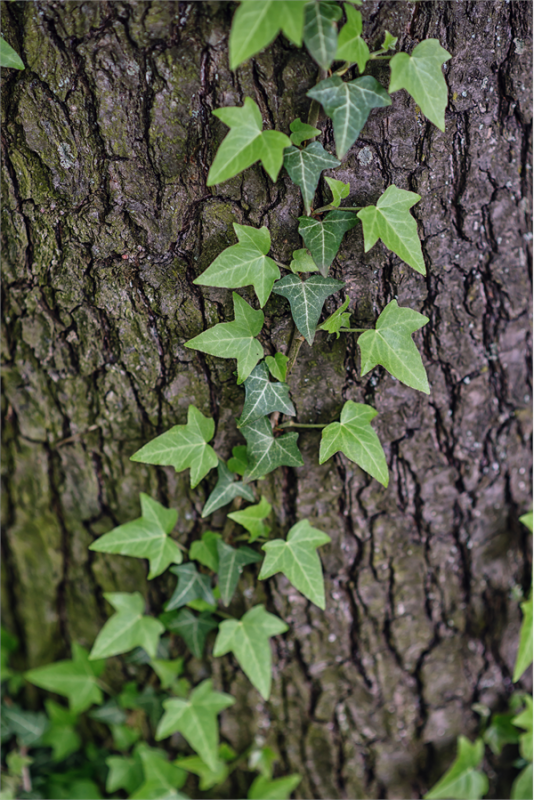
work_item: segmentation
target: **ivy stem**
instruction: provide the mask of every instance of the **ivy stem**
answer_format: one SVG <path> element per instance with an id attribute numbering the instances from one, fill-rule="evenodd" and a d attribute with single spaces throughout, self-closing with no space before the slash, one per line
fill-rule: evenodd
<path id="1" fill-rule="evenodd" d="M 340 328 L 340 333 L 351 332 L 360 333 L 364 332 L 368 330 L 374 330 L 371 328 Z"/>
<path id="2" fill-rule="evenodd" d="M 297 335 L 297 330 L 295 326 L 295 328 L 293 337 L 288 354 L 289 361 L 287 362 L 286 379 L 293 367 L 297 359 L 299 352 L 300 348 L 305 340 L 305 338 L 300 334 Z"/>
<path id="3" fill-rule="evenodd" d="M 229 619 L 231 620 L 235 619 L 235 617 L 225 612 L 217 610 L 213 610 L 215 611 L 211 612 L 225 619 Z"/>
<path id="4" fill-rule="evenodd" d="M 356 62 L 352 62 L 346 61 L 341 68 L 340 68 L 333 73 L 333 75 L 341 76 L 345 74 L 354 64 Z"/>
<path id="5" fill-rule="evenodd" d="M 273 259 L 277 265 L 278 266 L 290 271 L 290 267 L 283 263 L 278 261 L 275 259 Z"/>
<path id="6" fill-rule="evenodd" d="M 307 428 L 314 429 L 322 429 L 328 426 L 325 424 L 307 424 L 290 421 L 283 423 L 278 426 L 279 428 L 294 427 Z"/>
<path id="7" fill-rule="evenodd" d="M 365 207 L 337 207 L 330 204 L 319 208 L 312 211 L 313 215 L 321 213 L 325 213 L 327 211 L 335 210 L 339 210 L 358 211 L 363 209 Z"/>
<path id="8" fill-rule="evenodd" d="M 312 100 L 309 111 L 307 123 L 313 127 L 316 127 L 319 117 L 321 107 L 320 103 L 316 100 Z M 323 80 L 327 77 L 327 72 L 324 68 L 319 68 L 317 77 L 316 84 Z"/>
<path id="9" fill-rule="evenodd" d="M 384 55 L 379 54 L 380 51 L 376 52 L 378 53 L 374 53 L 370 54 L 369 60 L 386 59 L 391 59 L 396 54 Z"/>

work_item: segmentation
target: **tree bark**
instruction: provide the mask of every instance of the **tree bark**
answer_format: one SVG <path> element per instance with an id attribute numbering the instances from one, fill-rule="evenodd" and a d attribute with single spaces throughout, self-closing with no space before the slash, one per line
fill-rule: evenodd
<path id="1" fill-rule="evenodd" d="M 417 275 L 380 244 L 365 255 L 360 227 L 347 234 L 332 273 L 346 282 L 354 326 L 370 326 L 392 298 L 427 315 L 431 321 L 417 336 L 432 390 L 429 398 L 398 383 L 379 367 L 361 379 L 356 338 L 318 335 L 313 350 L 304 343 L 289 382 L 299 421 L 330 423 L 348 399 L 373 405 L 392 476 L 387 491 L 341 455 L 318 467 L 319 433 L 305 430 L 298 437 L 306 466 L 273 472 L 259 487 L 274 507 L 272 529 L 279 536 L 305 516 L 333 538 L 321 551 L 327 590 L 326 613 L 307 602 L 281 575 L 258 584 L 248 568 L 231 611 L 239 614 L 258 601 L 287 621 L 291 631 L 274 645 L 274 694 L 264 704 L 231 657 L 207 660 L 218 686 L 237 696 L 236 706 L 223 714 L 222 733 L 238 751 L 260 735 L 280 752 L 282 773 L 299 772 L 304 778 L 295 795 L 302 798 L 419 798 L 450 764 L 457 734 L 476 734 L 475 701 L 500 709 L 510 693 L 521 616 L 513 587 L 530 587 L 529 540 L 517 517 L 530 509 L 530 284 L 531 8 L 530 2 L 369 2 L 363 6 L 364 37 L 375 46 L 386 28 L 399 39 L 398 48 L 409 51 L 423 38 L 435 37 L 453 54 L 444 71 L 450 89 L 445 134 L 429 123 L 404 91 L 394 94 L 391 108 L 375 111 L 334 177 L 351 182 L 350 205 L 372 204 L 391 182 L 423 196 L 414 209 L 429 275 Z M 3 3 L 3 34 L 22 56 L 27 70 L 3 72 L 4 458 L 3 602 L 6 623 L 21 639 L 20 667 L 31 667 L 69 656 L 72 640 L 90 646 L 108 614 L 103 592 L 142 590 L 152 613 L 158 613 L 174 582 L 166 575 L 147 584 L 143 561 L 89 552 L 95 537 L 139 515 L 138 494 L 142 490 L 179 510 L 177 538 L 188 547 L 209 525 L 199 516 L 214 477 L 191 493 L 188 474 L 130 463 L 129 456 L 145 442 L 184 419 L 190 402 L 217 421 L 215 447 L 222 458 L 243 441 L 233 422 L 244 402 L 231 362 L 202 356 L 184 347 L 186 341 L 219 321 L 232 319 L 230 291 L 195 287 L 192 282 L 234 238 L 232 222 L 269 227 L 275 258 L 287 264 L 299 243 L 296 217 L 302 212 L 299 192 L 284 171 L 274 186 L 258 164 L 218 187 L 206 188 L 207 171 L 226 129 L 210 112 L 254 98 L 268 126 L 287 132 L 294 117 L 306 118 L 317 69 L 309 55 L 281 38 L 232 74 L 228 67 L 228 34 L 235 5 L 215 2 L 35 2 Z M 267 353 L 288 350 L 293 329 L 287 303 L 272 295 L 261 340 Z M 217 796 L 243 797 L 247 786 L 238 770 Z M 194 683 L 208 673 L 185 649 L 188 675 Z M 331 122 L 320 117 L 324 145 L 333 150 Z M 375 62 L 374 75 L 387 87 L 389 67 Z M 490 766 L 491 797 L 505 790 Z M 115 686 L 126 669 L 109 663 Z M 208 527 L 223 530 L 224 509 Z M 338 305 L 338 296 L 326 302 L 328 314 Z"/>

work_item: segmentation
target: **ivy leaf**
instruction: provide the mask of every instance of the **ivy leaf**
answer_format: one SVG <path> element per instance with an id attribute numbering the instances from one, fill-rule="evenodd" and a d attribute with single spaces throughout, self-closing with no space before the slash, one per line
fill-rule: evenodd
<path id="1" fill-rule="evenodd" d="M 339 207 L 341 200 L 342 199 L 348 196 L 350 189 L 350 183 L 345 183 L 341 181 L 325 176 L 325 179 L 332 193 L 333 197 L 330 203 L 331 206 Z"/>
<path id="2" fill-rule="evenodd" d="M 245 546 L 237 548 L 232 547 L 219 540 L 217 544 L 219 558 L 218 581 L 222 601 L 225 606 L 229 605 L 232 599 L 244 566 L 257 562 L 262 560 L 262 556 L 250 548 Z"/>
<path id="3" fill-rule="evenodd" d="M 525 671 L 533 661 L 533 604 L 532 587 L 527 601 L 520 604 L 523 616 L 520 633 L 519 645 L 514 669 L 513 680 L 515 682 L 519 680 Z"/>
<path id="4" fill-rule="evenodd" d="M 289 359 L 287 355 L 277 352 L 274 357 L 269 356 L 265 357 L 265 361 L 272 376 L 277 380 L 285 383 L 287 375 L 287 366 Z"/>
<path id="5" fill-rule="evenodd" d="M 0 35 L 0 67 L 8 68 L 12 68 L 20 70 L 24 70 L 25 66 L 21 58 L 9 44 Z"/>
<path id="6" fill-rule="evenodd" d="M 103 695 L 97 681 L 105 666 L 103 661 L 90 663 L 87 651 L 76 643 L 72 643 L 72 660 L 64 660 L 30 670 L 23 676 L 31 683 L 39 687 L 68 698 L 70 710 L 75 713 L 80 713 L 90 707 L 93 703 L 99 705 L 103 703 Z"/>
<path id="7" fill-rule="evenodd" d="M 194 280 L 193 284 L 226 288 L 240 288 L 249 285 L 253 286 L 261 307 L 264 306 L 271 292 L 274 281 L 280 278 L 280 271 L 273 259 L 267 256 L 271 246 L 271 238 L 268 230 L 265 226 L 258 230 L 250 226 L 241 226 L 234 222 L 234 228 L 240 243 L 225 249 L 212 263 L 204 273 Z"/>
<path id="8" fill-rule="evenodd" d="M 306 248 L 304 248 L 293 252 L 293 256 L 290 265 L 291 271 L 296 274 L 304 272 L 317 272 L 318 268 L 310 254 Z M 308 217 L 304 218 L 308 220 Z"/>
<path id="9" fill-rule="evenodd" d="M 320 465 L 326 461 L 339 451 L 343 452 L 347 457 L 375 478 L 383 485 L 387 487 L 389 479 L 388 469 L 383 448 L 377 435 L 370 423 L 377 415 L 377 411 L 368 405 L 347 401 L 343 407 L 339 422 L 334 422 L 324 428 L 322 432 L 319 460 Z"/>
<path id="10" fill-rule="evenodd" d="M 349 327 L 351 313 L 344 310 L 348 307 L 350 300 L 348 296 L 342 305 L 320 325 L 318 326 L 317 330 L 322 330 L 326 331 L 330 334 L 335 334 L 337 339 L 340 337 L 340 330 L 345 327 Z"/>
<path id="11" fill-rule="evenodd" d="M 289 627 L 282 620 L 266 611 L 263 605 L 257 605 L 245 613 L 241 620 L 224 620 L 220 625 L 214 648 L 213 655 L 218 657 L 232 651 L 244 672 L 265 700 L 269 698 L 271 687 L 271 669 L 272 659 L 269 638 L 287 631 Z"/>
<path id="12" fill-rule="evenodd" d="M 361 352 L 361 372 L 362 376 L 379 364 L 404 384 L 427 394 L 430 393 L 426 372 L 419 351 L 410 336 L 430 321 L 427 317 L 411 309 L 399 307 L 396 300 L 392 300 L 381 313 L 373 330 L 366 331 L 358 337 L 358 342 Z"/>
<path id="13" fill-rule="evenodd" d="M 289 386 L 282 382 L 272 383 L 269 379 L 269 368 L 263 360 L 254 369 L 245 382 L 246 399 L 241 417 L 237 422 L 237 426 L 241 427 L 261 417 L 268 415 L 273 412 L 278 411 L 288 415 L 295 415 L 296 411 L 289 397 Z"/>
<path id="14" fill-rule="evenodd" d="M 331 278 L 313 275 L 304 282 L 295 275 L 291 274 L 286 276 L 275 284 L 274 292 L 288 299 L 295 324 L 299 331 L 306 339 L 309 345 L 312 345 L 320 315 L 326 298 L 344 287 L 344 282 Z"/>
<path id="15" fill-rule="evenodd" d="M 312 58 L 325 70 L 329 68 L 336 54 L 337 42 L 337 31 L 335 23 L 341 16 L 341 9 L 336 5 L 326 2 L 315 2 L 306 4 L 304 23 L 304 42 Z"/>
<path id="16" fill-rule="evenodd" d="M 338 158 L 342 158 L 358 138 L 362 129 L 367 121 L 370 111 L 375 108 L 381 108 L 391 105 L 391 99 L 387 92 L 377 80 L 370 76 L 364 76 L 348 82 L 343 81 L 337 74 L 318 83 L 306 95 L 320 102 L 328 116 L 332 119 L 336 144 L 336 151 Z"/>
<path id="17" fill-rule="evenodd" d="M 532 696 L 525 695 L 524 699 L 525 707 L 521 712 L 512 719 L 512 723 L 517 727 L 524 729 L 526 732 L 519 737 L 520 755 L 527 761 L 532 761 L 533 757 L 533 700 Z"/>
<path id="18" fill-rule="evenodd" d="M 241 445 L 233 448 L 232 451 L 232 457 L 228 461 L 228 467 L 230 471 L 243 476 L 245 473 L 248 465 L 247 452 L 246 446 Z"/>
<path id="19" fill-rule="evenodd" d="M 121 724 L 111 724 L 110 727 L 112 733 L 114 748 L 124 752 L 130 749 L 130 747 L 138 741 L 141 735 L 139 731 L 132 728 L 127 725 Z"/>
<path id="20" fill-rule="evenodd" d="M 144 743 L 140 743 L 136 749 L 136 753 L 140 758 L 144 774 L 145 782 L 130 796 L 130 800 L 168 800 L 182 798 L 187 798 L 187 796 L 175 790 L 183 786 L 187 778 L 187 773 L 167 760 L 167 754 L 161 750 L 149 747 Z"/>
<path id="21" fill-rule="evenodd" d="M 267 542 L 262 548 L 267 553 L 259 577 L 260 581 L 266 579 L 281 571 L 299 591 L 321 609 L 325 610 L 325 600 L 324 583 L 321 565 L 316 548 L 330 542 L 331 538 L 321 531 L 312 527 L 308 520 L 302 520 L 291 528 L 285 541 L 281 539 Z"/>
<path id="22" fill-rule="evenodd" d="M 219 740 L 217 718 L 219 712 L 235 703 L 234 698 L 227 694 L 212 691 L 212 680 L 208 679 L 199 684 L 192 692 L 188 700 L 172 698 L 163 703 L 165 713 L 158 726 L 155 739 L 159 741 L 179 731 L 189 744 L 213 772 L 217 769 Z"/>
<path id="23" fill-rule="evenodd" d="M 250 506 L 243 510 L 234 512 L 228 515 L 228 518 L 236 522 L 246 529 L 250 534 L 249 543 L 256 541 L 259 537 L 266 537 L 270 531 L 270 527 L 264 524 L 263 520 L 270 515 L 272 508 L 271 504 L 262 495 L 260 503 Z"/>
<path id="24" fill-rule="evenodd" d="M 362 30 L 362 20 L 361 13 L 348 4 L 344 4 L 347 21 L 339 33 L 336 55 L 336 60 L 343 60 L 353 63 L 357 63 L 360 74 L 364 71 L 370 55 L 369 49 L 366 43 L 361 36 Z"/>
<path id="25" fill-rule="evenodd" d="M 28 747 L 37 746 L 41 741 L 43 735 L 49 726 L 49 722 L 46 716 L 43 712 L 31 712 L 21 708 L 17 704 L 13 703 L 10 705 L 3 704 L 1 712 L 2 720 L 2 727 L 8 729 L 8 738 L 12 735 L 16 736 L 19 744 Z"/>
<path id="26" fill-rule="evenodd" d="M 473 744 L 465 736 L 458 736 L 458 750 L 456 758 L 452 765 L 433 788 L 424 796 L 424 800 L 450 800 L 450 798 L 462 798 L 462 800 L 478 800 L 485 795 L 489 787 L 487 776 L 483 773 L 477 770 L 484 756 L 484 741 L 479 738 Z"/>
<path id="27" fill-rule="evenodd" d="M 386 247 L 393 252 L 420 274 L 427 274 L 417 230 L 417 223 L 409 212 L 410 208 L 421 200 L 421 196 L 415 193 L 399 189 L 395 185 L 391 185 L 379 199 L 376 205 L 367 207 L 358 212 L 357 216 L 362 221 L 364 237 L 365 252 L 369 251 L 380 237 Z"/>
<path id="28" fill-rule="evenodd" d="M 186 425 L 174 425 L 170 430 L 154 439 L 139 450 L 130 459 L 131 461 L 158 465 L 167 465 L 172 466 L 179 472 L 187 468 L 191 469 L 190 480 L 192 489 L 218 464 L 218 459 L 212 447 L 207 444 L 213 437 L 216 426 L 212 418 L 206 418 L 194 405 L 189 405 Z"/>
<path id="29" fill-rule="evenodd" d="M 135 752 L 133 757 L 113 756 L 109 756 L 105 762 L 109 770 L 106 782 L 106 791 L 110 794 L 120 789 L 124 789 L 130 796 L 143 782 L 143 770 L 140 757 Z"/>
<path id="30" fill-rule="evenodd" d="M 210 578 L 206 575 L 198 573 L 195 564 L 189 563 L 176 567 L 169 570 L 178 576 L 178 582 L 175 590 L 172 596 L 165 606 L 165 610 L 168 611 L 179 608 L 198 598 L 200 598 L 211 605 L 216 605 L 212 591 Z"/>
<path id="31" fill-rule="evenodd" d="M 50 722 L 50 726 L 46 731 L 41 739 L 41 743 L 52 748 L 53 754 L 52 759 L 57 762 L 61 761 L 80 749 L 82 742 L 80 737 L 74 728 L 78 718 L 78 713 L 69 710 L 48 698 L 45 702 L 46 711 Z"/>
<path id="32" fill-rule="evenodd" d="M 522 523 L 531 531 L 529 532 L 533 532 L 533 512 L 528 512 L 520 517 L 519 520 Z"/>
<path id="33" fill-rule="evenodd" d="M 329 212 L 322 221 L 308 217 L 299 217 L 299 226 L 298 230 L 320 271 L 323 277 L 327 276 L 328 270 L 338 251 L 345 233 L 357 224 L 357 218 L 354 213 L 340 209 Z"/>
<path id="34" fill-rule="evenodd" d="M 159 616 L 160 621 L 164 624 L 167 629 L 173 633 L 180 635 L 184 640 L 189 649 L 196 658 L 202 658 L 205 645 L 206 637 L 210 631 L 218 627 L 218 621 L 208 612 L 201 612 L 197 617 L 193 612 L 188 609 L 182 609 L 177 612 L 165 612 Z"/>
<path id="35" fill-rule="evenodd" d="M 452 57 L 440 44 L 437 39 L 427 39 L 416 46 L 411 55 L 404 53 L 397 53 L 390 61 L 391 76 L 389 87 L 390 94 L 403 88 L 410 94 L 426 117 L 442 131 L 446 130 L 444 114 L 448 99 L 448 89 L 442 70 L 442 65 Z"/>
<path id="36" fill-rule="evenodd" d="M 89 658 L 91 660 L 106 658 L 129 651 L 138 646 L 144 648 L 151 658 L 155 658 L 159 639 L 164 630 L 163 625 L 157 620 L 152 617 L 143 615 L 145 607 L 145 600 L 139 592 L 130 593 L 117 592 L 113 593 L 104 593 L 104 597 L 116 609 L 116 613 L 108 620 L 100 631 L 93 645 Z"/>
<path id="37" fill-rule="evenodd" d="M 245 475 L 246 480 L 251 481 L 262 477 L 282 465 L 291 466 L 302 466 L 304 462 L 297 446 L 298 434 L 293 432 L 285 434 L 275 439 L 273 435 L 271 425 L 268 418 L 264 417 L 240 428 L 247 442 L 247 454 L 249 461 L 248 471 Z"/>
<path id="38" fill-rule="evenodd" d="M 189 552 L 189 558 L 197 561 L 211 570 L 217 573 L 218 567 L 218 560 L 217 541 L 221 539 L 221 535 L 211 531 L 207 531 L 202 534 L 201 540 L 195 541 L 192 545 Z"/>
<path id="39" fill-rule="evenodd" d="M 391 49 L 394 49 L 398 41 L 398 37 L 393 36 L 388 30 L 385 30 L 384 37 L 384 41 L 380 49 L 380 52 L 387 52 Z"/>
<path id="40" fill-rule="evenodd" d="M 197 756 L 190 756 L 176 760 L 176 765 L 200 777 L 199 786 L 200 791 L 206 791 L 215 786 L 224 782 L 229 774 L 229 768 L 225 762 L 233 760 L 237 754 L 228 746 L 223 744 L 219 748 L 219 759 L 216 770 L 212 770 Z"/>
<path id="41" fill-rule="evenodd" d="M 303 141 L 314 138 L 322 132 L 320 130 L 306 123 L 301 122 L 300 118 L 296 118 L 290 125 L 291 134 L 290 139 L 293 145 L 300 146 Z"/>
<path id="42" fill-rule="evenodd" d="M 177 521 L 178 511 L 168 509 L 142 492 L 140 495 L 142 514 L 138 519 L 117 527 L 94 542 L 88 549 L 99 552 L 114 553 L 148 559 L 150 563 L 149 580 L 164 572 L 170 563 L 180 564 L 183 559 L 182 553 L 178 545 L 167 536 L 173 529 Z"/>
<path id="43" fill-rule="evenodd" d="M 303 200 L 306 213 L 310 214 L 311 207 L 322 170 L 330 169 L 340 166 L 340 162 L 326 151 L 319 142 L 312 141 L 305 149 L 301 150 L 293 146 L 286 149 L 284 156 L 284 165 L 291 179 L 301 190 Z"/>
<path id="44" fill-rule="evenodd" d="M 528 764 L 520 773 L 513 782 L 510 796 L 512 800 L 529 800 L 529 797 L 532 792 L 533 780 L 533 764 Z"/>
<path id="45" fill-rule="evenodd" d="M 202 519 L 208 516 L 216 510 L 226 505 L 239 496 L 251 502 L 255 499 L 253 490 L 242 482 L 234 480 L 234 475 L 227 467 L 221 459 L 218 468 L 218 480 L 205 505 L 202 512 Z M 252 376 L 250 376 L 245 383 L 246 385 Z"/>
<path id="46" fill-rule="evenodd" d="M 271 44 L 281 30 L 291 42 L 300 47 L 302 43 L 304 16 L 304 7 L 307 0 L 243 0 L 233 18 L 229 42 L 230 62 L 230 67 L 233 71 L 242 63 Z"/>
<path id="47" fill-rule="evenodd" d="M 289 137 L 282 133 L 274 130 L 263 131 L 263 123 L 260 110 L 254 100 L 246 96 L 243 107 L 228 107 L 214 110 L 213 114 L 231 129 L 219 147 L 209 172 L 207 182 L 208 187 L 219 184 L 233 177 L 259 160 L 272 180 L 276 182 L 283 161 L 284 149 L 292 144 Z"/>
<path id="48" fill-rule="evenodd" d="M 263 355 L 263 348 L 255 338 L 261 331 L 265 317 L 261 310 L 255 310 L 237 294 L 233 292 L 234 311 L 235 317 L 233 322 L 218 324 L 188 341 L 185 346 L 221 358 L 237 358 L 238 385 L 244 382 Z"/>
<path id="49" fill-rule="evenodd" d="M 250 787 L 247 796 L 248 800 L 288 800 L 291 794 L 301 782 L 302 778 L 298 773 L 273 780 L 262 775 L 257 776 Z"/>
<path id="50" fill-rule="evenodd" d="M 161 687 L 165 689 L 169 688 L 183 671 L 183 658 L 173 659 L 174 660 L 162 659 L 154 659 L 150 662 L 160 681 Z"/>

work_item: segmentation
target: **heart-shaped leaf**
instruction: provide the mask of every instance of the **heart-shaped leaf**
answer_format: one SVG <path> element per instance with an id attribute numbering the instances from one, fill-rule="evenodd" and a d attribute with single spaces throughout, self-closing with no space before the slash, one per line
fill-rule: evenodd
<path id="1" fill-rule="evenodd" d="M 175 591 L 165 606 L 165 610 L 168 611 L 182 607 L 199 598 L 211 605 L 216 605 L 214 597 L 211 588 L 211 581 L 209 577 L 198 572 L 195 565 L 190 562 L 178 567 L 174 567 L 169 570 L 178 576 L 178 582 Z"/>
<path id="2" fill-rule="evenodd" d="M 208 633 L 218 627 L 218 621 L 208 612 L 202 612 L 197 616 L 187 608 L 183 608 L 178 611 L 165 612 L 159 615 L 159 619 L 170 632 L 180 635 L 184 640 L 188 647 L 195 657 L 202 658 L 206 639 Z"/>
<path id="3" fill-rule="evenodd" d="M 241 497 L 253 503 L 255 498 L 253 490 L 248 486 L 240 481 L 234 481 L 234 475 L 220 459 L 218 467 L 218 480 L 205 505 L 202 512 L 202 518 L 207 517 L 216 510 L 226 505 L 237 497 Z"/>
<path id="4" fill-rule="evenodd" d="M 441 130 L 445 131 L 445 123 L 444 114 L 448 99 L 448 89 L 442 70 L 442 65 L 452 57 L 440 44 L 437 39 L 428 39 L 423 41 L 415 47 L 411 55 L 404 53 L 398 53 L 391 59 L 390 64 L 391 75 L 389 89 L 390 94 L 403 88 L 411 95 L 425 116 Z"/>
<path id="5" fill-rule="evenodd" d="M 362 30 L 362 20 L 361 13 L 348 4 L 344 4 L 347 21 L 339 33 L 336 55 L 336 60 L 341 60 L 357 63 L 360 74 L 364 71 L 370 55 L 369 49 L 366 43 L 361 36 Z"/>
<path id="6" fill-rule="evenodd" d="M 284 154 L 284 165 L 292 181 L 301 189 L 305 210 L 309 214 L 321 173 L 326 169 L 331 169 L 340 165 L 339 161 L 327 152 L 319 142 L 313 141 L 305 149 L 301 150 L 293 146 L 287 148 Z"/>
<path id="7" fill-rule="evenodd" d="M 249 543 L 251 543 L 260 537 L 266 537 L 271 529 L 262 521 L 271 514 L 272 506 L 263 495 L 259 504 L 249 506 L 243 510 L 232 512 L 228 517 L 242 526 L 250 533 Z"/>
<path id="8" fill-rule="evenodd" d="M 269 378 L 269 368 L 263 360 L 254 369 L 245 382 L 246 399 L 242 414 L 237 424 L 241 427 L 261 417 L 268 415 L 273 412 L 278 411 L 287 415 L 295 415 L 296 411 L 289 397 L 289 386 L 282 382 L 272 383 Z"/>
<path id="9" fill-rule="evenodd" d="M 320 315 L 326 298 L 338 291 L 345 285 L 342 281 L 321 276 L 312 276 L 303 282 L 294 273 L 286 276 L 275 284 L 273 292 L 287 298 L 290 304 L 293 318 L 299 331 L 306 339 L 311 346 L 313 342 Z"/>
<path id="10" fill-rule="evenodd" d="M 250 548 L 245 546 L 237 548 L 232 547 L 219 540 L 217 544 L 219 560 L 218 575 L 218 584 L 221 595 L 221 599 L 224 605 L 228 606 L 231 601 L 244 566 L 257 562 L 262 560 L 262 556 Z"/>
<path id="11" fill-rule="evenodd" d="M 299 217 L 299 233 L 303 239 L 322 275 L 326 277 L 329 268 L 338 252 L 345 233 L 357 224 L 357 215 L 351 212 L 340 209 L 329 212 L 322 221 L 308 217 Z"/>

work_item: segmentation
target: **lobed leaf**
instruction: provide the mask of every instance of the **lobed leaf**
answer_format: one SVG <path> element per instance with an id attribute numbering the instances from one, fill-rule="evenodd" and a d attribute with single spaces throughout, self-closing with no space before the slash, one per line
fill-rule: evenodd
<path id="1" fill-rule="evenodd" d="M 262 775 L 257 776 L 251 785 L 247 795 L 248 800 L 288 800 L 291 794 L 297 787 L 301 783 L 302 779 L 299 774 L 294 774 L 275 779 L 268 778 Z"/>
<path id="2" fill-rule="evenodd" d="M 321 314 L 325 299 L 345 286 L 344 282 L 321 276 L 312 276 L 303 282 L 294 273 L 286 276 L 275 284 L 274 292 L 288 299 L 295 324 L 299 331 L 311 346 L 313 342 L 319 319 Z"/>
<path id="3" fill-rule="evenodd" d="M 210 631 L 218 627 L 218 622 L 210 613 L 205 611 L 196 616 L 193 612 L 186 608 L 182 608 L 179 612 L 165 612 L 158 617 L 168 630 L 181 636 L 192 653 L 197 658 L 202 658 L 204 650 L 206 638 Z"/>
<path id="4" fill-rule="evenodd" d="M 170 599 L 165 606 L 165 611 L 170 611 L 186 605 L 192 601 L 199 598 L 211 605 L 216 605 L 211 586 L 211 581 L 209 577 L 198 572 L 195 565 L 190 562 L 178 567 L 173 567 L 170 571 L 174 573 L 178 578 L 176 589 Z"/>
<path id="5" fill-rule="evenodd" d="M 341 200 L 342 199 L 348 196 L 350 189 L 350 183 L 345 183 L 336 179 L 325 176 L 325 179 L 332 193 L 333 197 L 330 203 L 331 206 L 339 207 Z"/>
<path id="6" fill-rule="evenodd" d="M 242 497 L 250 502 L 254 502 L 254 493 L 252 489 L 241 481 L 235 481 L 233 475 L 221 459 L 218 466 L 218 480 L 205 505 L 202 512 L 202 518 L 207 517 L 216 510 L 226 505 L 237 497 Z M 253 376 L 250 376 L 245 383 L 245 387 L 248 381 Z"/>
<path id="7" fill-rule="evenodd" d="M 223 605 L 228 606 L 232 599 L 244 566 L 257 562 L 262 560 L 262 556 L 250 548 L 245 546 L 237 548 L 232 547 L 219 540 L 217 544 L 219 560 L 218 577 L 218 583 L 221 595 Z"/>
<path id="8" fill-rule="evenodd" d="M 247 451 L 246 446 L 241 445 L 233 448 L 232 451 L 232 456 L 228 461 L 228 468 L 233 472 L 242 476 L 244 475 L 248 466 Z"/>
<path id="9" fill-rule="evenodd" d="M 362 30 L 362 20 L 361 13 L 348 4 L 344 5 L 347 22 L 340 31 L 337 44 L 336 60 L 342 60 L 357 64 L 361 74 L 364 71 L 370 55 L 369 49 L 366 43 L 361 36 Z"/>
<path id="10" fill-rule="evenodd" d="M 350 300 L 348 296 L 341 306 L 328 317 L 322 324 L 318 326 L 317 330 L 322 330 L 326 331 L 330 334 L 335 334 L 337 339 L 339 338 L 341 329 L 350 326 L 350 312 L 346 312 L 346 308 L 348 307 Z"/>
<path id="11" fill-rule="evenodd" d="M 246 397 L 244 407 L 240 418 L 237 422 L 238 428 L 253 421 L 276 411 L 289 415 L 295 415 L 296 411 L 289 397 L 289 386 L 282 382 L 272 383 L 269 379 L 269 368 L 263 360 L 254 369 L 245 382 Z"/>
<path id="12" fill-rule="evenodd" d="M 106 658 L 129 651 L 137 647 L 142 647 L 148 653 L 151 658 L 155 658 L 159 639 L 164 630 L 164 626 L 157 620 L 152 617 L 143 615 L 145 607 L 145 600 L 139 592 L 129 593 L 115 592 L 117 593 L 104 593 L 104 597 L 116 609 L 116 613 L 111 616 L 99 633 L 93 645 L 89 658 L 91 660 Z"/>
<path id="13" fill-rule="evenodd" d="M 326 2 L 315 0 L 305 6 L 304 29 L 304 42 L 312 58 L 324 69 L 328 69 L 336 54 L 337 42 L 337 29 L 335 24 L 341 15 L 341 9 L 336 5 Z"/>
<path id="14" fill-rule="evenodd" d="M 270 527 L 264 524 L 263 520 L 270 515 L 272 508 L 271 504 L 262 495 L 260 503 L 247 507 L 246 509 L 234 512 L 228 515 L 228 518 L 236 522 L 246 529 L 250 534 L 250 544 L 260 537 L 264 537 L 268 535 Z"/>
<path id="15" fill-rule="evenodd" d="M 230 67 L 233 71 L 242 63 L 271 44 L 281 30 L 291 42 L 299 47 L 302 45 L 304 18 L 304 7 L 307 0 L 243 0 L 234 15 L 229 42 Z"/>
<path id="16" fill-rule="evenodd" d="M 103 701 L 103 695 L 98 683 L 98 679 L 104 668 L 104 661 L 90 663 L 86 650 L 76 643 L 72 643 L 72 660 L 63 660 L 30 670 L 24 674 L 25 679 L 37 686 L 68 698 L 71 712 L 80 713 L 94 704 L 100 705 Z"/>
<path id="17" fill-rule="evenodd" d="M 246 480 L 251 481 L 262 477 L 280 466 L 302 466 L 304 462 L 297 446 L 298 433 L 288 433 L 276 439 L 273 435 L 271 425 L 268 418 L 264 417 L 245 426 L 241 430 L 247 442 L 247 455 L 249 464 L 248 469 L 244 476 Z"/>
<path id="18" fill-rule="evenodd" d="M 277 352 L 274 357 L 269 356 L 265 357 L 265 361 L 272 376 L 277 380 L 285 383 L 287 374 L 287 366 L 289 359 L 287 355 Z"/>
<path id="19" fill-rule="evenodd" d="M 311 207 L 322 170 L 330 169 L 340 166 L 340 162 L 326 151 L 319 142 L 312 141 L 305 149 L 301 150 L 294 146 L 288 147 L 284 155 L 284 165 L 291 179 L 301 190 L 303 200 L 306 213 L 310 214 Z"/>
<path id="20" fill-rule="evenodd" d="M 187 773 L 168 761 L 166 752 L 157 749 L 148 747 L 144 742 L 136 746 L 136 754 L 140 759 L 144 775 L 144 783 L 130 796 L 130 800 L 177 800 L 181 798 L 187 798 L 187 796 L 175 790 L 183 786 L 187 778 Z"/>
<path id="21" fill-rule="evenodd" d="M 297 147 L 301 145 L 303 141 L 314 138 L 322 132 L 320 130 L 306 123 L 301 122 L 300 118 L 296 118 L 290 125 L 290 129 L 292 132 L 290 135 L 290 139 L 293 145 L 297 146 Z"/>
<path id="22" fill-rule="evenodd" d="M 315 262 L 306 248 L 303 248 L 293 252 L 292 260 L 290 263 L 290 270 L 296 274 L 304 272 L 317 272 L 318 268 Z M 307 216 L 303 219 L 309 219 Z"/>
<path id="23" fill-rule="evenodd" d="M 404 88 L 409 93 L 418 105 L 425 116 L 441 130 L 445 130 L 444 112 L 447 105 L 448 95 L 447 85 L 441 69 L 443 64 L 452 57 L 440 44 L 437 39 L 429 39 L 423 41 L 415 47 L 411 55 L 404 53 L 397 53 L 390 61 L 391 75 L 389 89 L 390 94 Z"/>
<path id="24" fill-rule="evenodd" d="M 465 736 L 459 736 L 457 757 L 449 769 L 432 789 L 424 795 L 424 800 L 450 800 L 450 798 L 459 798 L 459 800 L 480 800 L 488 790 L 489 786 L 487 776 L 477 769 L 484 756 L 484 743 L 482 739 L 477 739 L 473 744 Z"/>
<path id="25" fill-rule="evenodd" d="M 357 216 L 351 212 L 340 209 L 329 212 L 322 221 L 308 217 L 299 217 L 299 232 L 311 254 L 323 277 L 327 276 L 329 268 L 337 254 L 345 233 L 357 224 Z"/>

